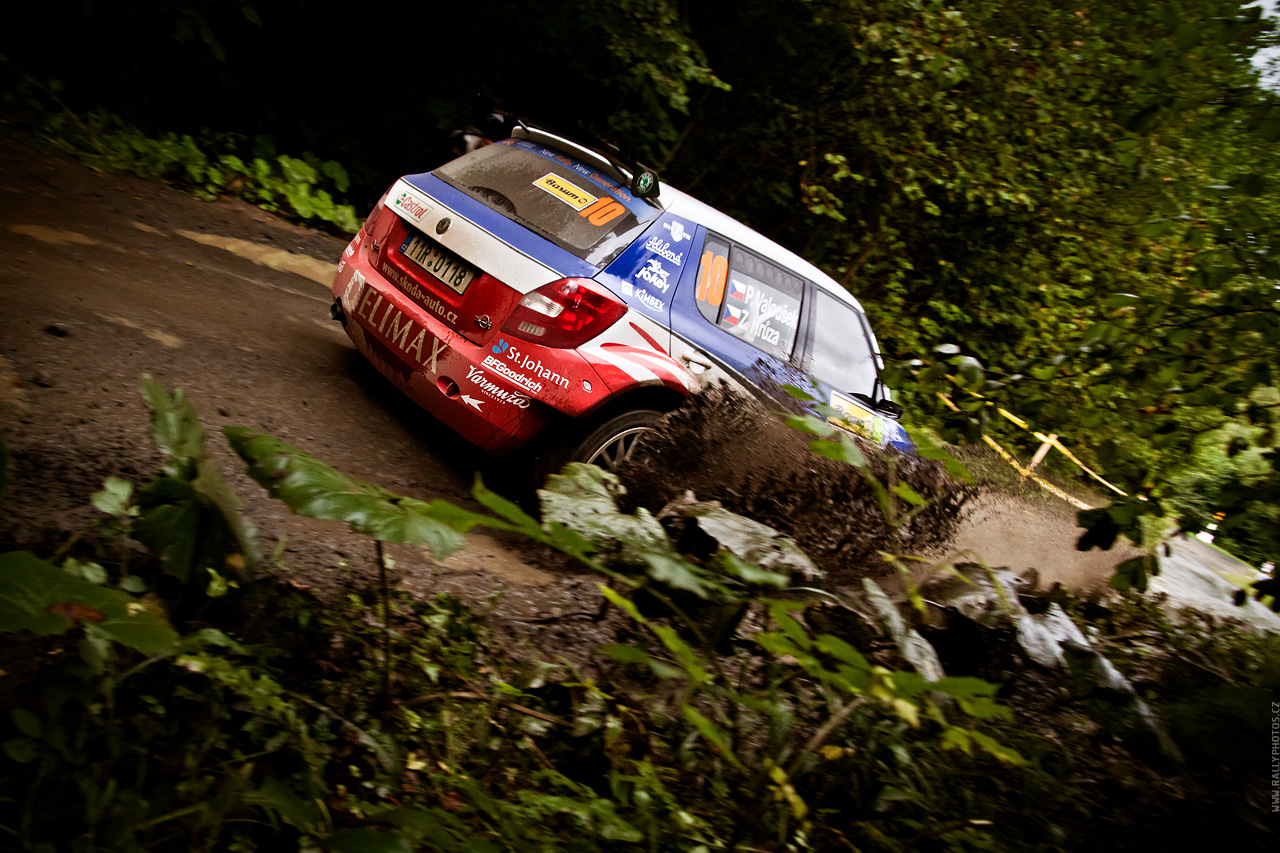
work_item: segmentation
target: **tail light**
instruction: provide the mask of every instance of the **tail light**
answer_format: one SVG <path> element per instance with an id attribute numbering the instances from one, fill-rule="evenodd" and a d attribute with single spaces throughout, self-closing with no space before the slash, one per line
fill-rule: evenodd
<path id="1" fill-rule="evenodd" d="M 602 287 L 589 279 L 566 278 L 545 285 L 525 295 L 506 320 L 502 331 L 515 337 L 553 348 L 572 348 L 587 342 L 610 327 L 626 313 L 627 307 Z"/>

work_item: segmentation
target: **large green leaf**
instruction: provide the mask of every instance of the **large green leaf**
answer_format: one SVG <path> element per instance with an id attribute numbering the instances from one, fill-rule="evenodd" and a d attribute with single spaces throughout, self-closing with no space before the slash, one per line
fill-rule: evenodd
<path id="1" fill-rule="evenodd" d="M 140 383 L 143 396 L 151 410 L 150 425 L 150 435 L 157 446 L 171 458 L 165 469 L 170 473 L 177 473 L 170 468 L 186 460 L 201 458 L 204 454 L 205 433 L 197 412 L 185 398 L 183 390 L 177 389 L 171 394 L 149 374 L 143 374 Z"/>
<path id="2" fill-rule="evenodd" d="M 59 634 L 79 625 L 100 636 L 113 640 L 149 656 L 173 654 L 178 650 L 179 634 L 134 598 L 123 592 L 94 584 L 74 576 L 27 552 L 10 552 L 0 556 L 0 632 L 28 630 L 43 635 Z"/>
<path id="3" fill-rule="evenodd" d="M 463 533 L 482 521 L 484 517 L 460 513 L 444 503 L 429 503 L 395 494 L 381 487 L 344 474 L 304 452 L 276 438 L 241 427 L 227 427 L 224 432 L 233 449 L 248 463 L 250 476 L 297 514 L 313 518 L 345 522 L 353 531 L 384 541 L 427 546 L 435 557 L 444 558 L 464 545 Z"/>
<path id="4" fill-rule="evenodd" d="M 167 457 L 162 476 L 146 485 L 138 494 L 139 519 L 130 534 L 159 556 L 166 572 L 183 581 L 202 585 L 207 581 L 206 568 L 241 579 L 249 577 L 258 560 L 254 528 L 240 513 L 237 499 L 222 479 L 216 463 L 205 455 L 205 432 L 195 410 L 179 388 L 170 393 L 158 382 L 145 373 L 140 381 L 142 393 L 151 410 L 151 437 Z M 134 511 L 128 505 L 128 484 L 110 479 L 105 490 L 94 495 L 95 507 L 117 514 Z"/>

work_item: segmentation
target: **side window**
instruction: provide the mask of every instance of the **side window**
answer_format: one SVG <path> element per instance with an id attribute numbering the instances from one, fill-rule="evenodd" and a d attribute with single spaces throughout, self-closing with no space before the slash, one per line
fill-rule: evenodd
<path id="1" fill-rule="evenodd" d="M 797 333 L 804 284 L 802 279 L 715 235 L 709 235 L 699 267 L 696 291 L 697 306 L 706 319 L 728 333 L 777 358 L 788 360 L 793 350 Z"/>
<path id="2" fill-rule="evenodd" d="M 866 336 L 861 319 L 854 308 L 819 288 L 816 293 L 813 342 L 809 358 L 808 373 L 815 379 L 847 394 L 857 393 L 870 396 L 874 390 L 876 370 L 871 349 Z"/>
<path id="3" fill-rule="evenodd" d="M 709 234 L 707 238 L 698 271 L 696 290 L 696 300 L 699 310 L 706 319 L 713 324 L 717 322 L 723 301 L 728 270 L 729 245 L 719 237 Z"/>

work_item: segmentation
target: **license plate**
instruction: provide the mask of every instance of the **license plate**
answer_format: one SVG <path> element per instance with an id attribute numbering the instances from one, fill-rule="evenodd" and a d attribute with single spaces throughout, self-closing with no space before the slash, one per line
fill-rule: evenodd
<path id="1" fill-rule="evenodd" d="M 400 248 L 401 255 L 414 263 L 458 294 L 462 294 L 476 276 L 476 271 L 469 266 L 455 255 L 434 242 L 420 235 L 408 236 Z"/>

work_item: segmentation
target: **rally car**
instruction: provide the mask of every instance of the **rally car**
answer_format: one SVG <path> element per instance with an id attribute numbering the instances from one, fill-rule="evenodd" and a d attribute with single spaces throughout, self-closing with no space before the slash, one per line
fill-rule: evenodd
<path id="1" fill-rule="evenodd" d="M 693 392 L 716 383 L 768 400 L 788 384 L 809 388 L 841 413 L 841 423 L 886 446 L 909 447 L 898 407 L 880 380 L 878 348 L 862 307 L 844 289 L 814 266 L 724 214 L 657 180 L 653 172 L 622 158 L 615 152 L 520 123 L 510 138 L 480 148 L 430 172 L 402 177 L 389 189 L 345 251 L 334 280 L 332 316 L 341 322 L 357 348 L 380 372 L 427 411 L 480 448 L 501 456 L 529 446 L 554 449 L 558 461 L 586 461 L 612 469 L 627 458 L 640 435 Z"/>

